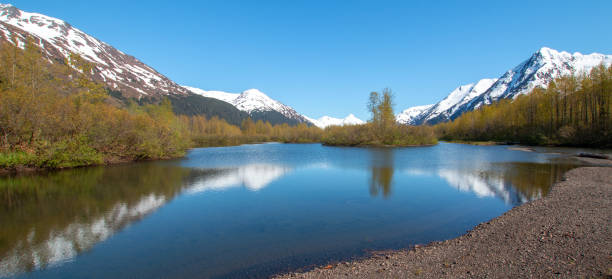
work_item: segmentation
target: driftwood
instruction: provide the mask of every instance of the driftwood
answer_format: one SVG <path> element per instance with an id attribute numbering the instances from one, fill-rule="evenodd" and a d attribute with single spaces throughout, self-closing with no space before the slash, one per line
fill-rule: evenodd
<path id="1" fill-rule="evenodd" d="M 578 153 L 578 157 L 594 158 L 599 159 L 610 159 L 610 157 L 606 155 L 602 154 L 588 153 Z"/>

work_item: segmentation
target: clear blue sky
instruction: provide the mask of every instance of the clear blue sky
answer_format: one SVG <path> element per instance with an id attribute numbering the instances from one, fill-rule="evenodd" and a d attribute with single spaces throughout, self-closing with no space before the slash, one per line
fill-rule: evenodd
<path id="1" fill-rule="evenodd" d="M 369 91 L 390 87 L 396 94 L 396 112 L 411 106 L 437 102 L 459 85 L 499 76 L 524 60 L 542 46 L 573 52 L 612 54 L 612 17 L 612 1 L 336 1 L 332 0 L 278 1 L 253 0 L 249 1 L 220 0 L 216 1 L 68 1 L 12 1 L 18 8 L 59 18 L 137 58 L 179 83 L 207 89 L 236 92 L 255 87 L 312 118 L 326 115 L 342 117 L 352 112 L 362 119 L 368 119 L 365 105 Z"/>

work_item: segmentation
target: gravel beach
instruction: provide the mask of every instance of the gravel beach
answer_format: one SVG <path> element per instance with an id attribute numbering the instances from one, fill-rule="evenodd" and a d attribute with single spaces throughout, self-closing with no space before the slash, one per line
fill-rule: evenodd
<path id="1" fill-rule="evenodd" d="M 281 275 L 276 278 L 612 278 L 612 167 L 579 167 L 566 173 L 563 180 L 555 185 L 546 197 L 521 205 L 490 221 L 481 224 L 461 237 L 441 242 L 436 242 L 409 250 L 383 251 L 359 261 L 335 263 L 314 269 L 305 273 L 293 273 Z M 600 165 L 611 165 L 609 160 L 592 160 L 588 162 Z"/>

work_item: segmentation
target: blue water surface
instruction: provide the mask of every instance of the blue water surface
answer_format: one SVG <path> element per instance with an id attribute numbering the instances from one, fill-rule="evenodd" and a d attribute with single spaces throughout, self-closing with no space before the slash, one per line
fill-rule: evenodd
<path id="1" fill-rule="evenodd" d="M 156 278 L 265 277 L 273 274 L 366 255 L 368 251 L 407 248 L 413 245 L 457 237 L 478 224 L 500 215 L 517 205 L 546 195 L 554 181 L 576 164 L 561 152 L 528 152 L 511 150 L 506 146 L 479 146 L 445 143 L 429 147 L 393 148 L 367 148 L 329 147 L 318 144 L 272 144 L 192 149 L 184 159 L 72 170 L 48 174 L 0 179 L 0 186 L 7 189 L 4 199 L 12 203 L 1 211 L 3 232 L 0 236 L 0 276 L 32 278 Z M 14 185 L 29 185 L 26 191 Z"/>

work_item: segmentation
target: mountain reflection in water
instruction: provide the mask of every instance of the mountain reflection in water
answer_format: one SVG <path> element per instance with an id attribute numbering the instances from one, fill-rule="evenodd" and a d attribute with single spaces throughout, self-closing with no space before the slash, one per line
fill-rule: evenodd
<path id="1" fill-rule="evenodd" d="M 458 213 L 452 202 L 464 199 L 497 200 L 509 207 L 545 196 L 554 182 L 575 165 L 543 160 L 528 161 L 519 156 L 540 156 L 532 154 L 513 153 L 500 149 L 514 161 L 490 161 L 490 156 L 496 156 L 499 149 L 477 148 L 481 153 L 460 153 L 463 146 L 443 145 L 430 149 L 365 148 L 361 149 L 323 147 L 319 145 L 263 145 L 217 149 L 200 149 L 197 158 L 165 162 L 150 162 L 107 167 L 95 167 L 0 178 L 0 277 L 56 267 L 68 262 L 79 262 L 77 255 L 90 250 L 98 243 L 110 240 L 113 236 L 135 222 L 152 216 L 155 212 L 180 196 L 203 200 L 210 195 L 215 199 L 189 204 L 203 207 L 183 216 L 201 215 L 201 223 L 195 222 L 194 226 L 205 226 L 205 231 L 191 231 L 188 226 L 183 233 L 192 233 L 195 242 L 206 231 L 208 239 L 199 242 L 201 247 L 191 255 L 195 259 L 203 255 L 219 260 L 218 269 L 208 268 L 208 274 L 224 274 L 259 263 L 265 258 L 254 256 L 266 249 L 275 251 L 265 259 L 272 262 L 293 257 L 301 260 L 301 252 L 317 256 L 318 250 L 345 255 L 372 245 L 373 234 L 380 237 L 381 249 L 412 242 L 408 235 L 428 240 L 432 232 L 418 231 L 412 223 L 402 224 L 399 220 L 421 224 L 419 231 L 429 227 L 445 236 L 457 234 L 446 222 L 460 218 L 469 218 L 453 225 L 459 229 L 478 221 L 471 211 Z M 205 247 L 229 249 L 233 244 L 240 254 L 228 253 L 224 259 Z M 223 223 L 225 215 L 217 217 L 217 211 L 232 215 L 230 224 Z M 237 205 L 250 204 L 250 210 L 243 213 Z M 448 159 L 446 148 L 459 153 Z M 400 244 L 386 244 L 384 236 Z M 446 212 L 446 216 L 436 216 L 437 209 Z M 216 236 L 218 244 L 205 242 Z M 440 220 L 426 225 L 421 222 L 435 219 Z M 258 241 L 247 241 L 256 235 Z M 294 240 L 290 247 L 282 246 Z"/>
<path id="2" fill-rule="evenodd" d="M 234 168 L 222 169 L 215 174 L 208 176 L 204 176 L 199 180 L 194 182 L 187 191 L 187 192 L 192 194 L 212 190 L 222 190 L 233 187 L 243 186 L 252 191 L 256 191 L 265 187 L 273 181 L 278 179 L 287 173 L 292 169 L 278 165 L 266 164 L 250 164 Z"/>
<path id="3" fill-rule="evenodd" d="M 442 169 L 438 170 L 437 175 L 446 180 L 450 186 L 454 187 L 461 191 L 468 192 L 472 192 L 479 197 L 496 197 L 508 204 L 517 205 L 536 199 L 540 198 L 548 193 L 552 184 L 560 179 L 563 174 L 568 170 L 574 167 L 574 165 L 560 164 L 520 163 L 496 163 L 490 165 L 485 169 L 471 169 L 467 168 L 451 169 Z"/>
<path id="4" fill-rule="evenodd" d="M 188 178 L 190 171 L 174 167 L 164 167 L 154 164 L 140 164 L 128 166 L 101 167 L 67 170 L 42 174 L 0 178 L 0 199 L 3 205 L 0 215 L 0 276 L 9 276 L 14 273 L 50 267 L 72 259 L 79 253 L 89 250 L 97 243 L 106 239 L 129 224 L 153 212 L 179 193 L 184 180 Z"/>
<path id="5" fill-rule="evenodd" d="M 38 175 L 30 175 L 0 178 L 0 197 L 4 206 L 0 214 L 2 229 L 0 233 L 0 278 L 21 272 L 47 268 L 69 261 L 80 253 L 89 250 L 97 243 L 105 240 L 131 223 L 139 220 L 156 210 L 182 192 L 190 194 L 211 190 L 222 190 L 243 185 L 250 190 L 255 191 L 263 188 L 289 171 L 289 168 L 268 164 L 251 164 L 235 168 L 213 169 L 191 169 L 152 163 L 67 170 Z"/>

